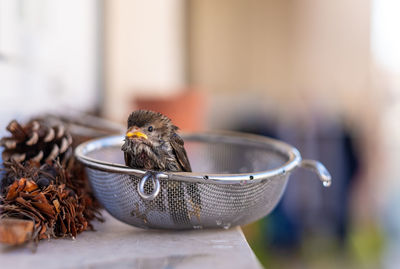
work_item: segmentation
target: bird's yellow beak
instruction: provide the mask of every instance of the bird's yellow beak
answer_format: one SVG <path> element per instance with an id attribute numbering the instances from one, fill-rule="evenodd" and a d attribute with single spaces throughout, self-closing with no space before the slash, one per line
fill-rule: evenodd
<path id="1" fill-rule="evenodd" d="M 148 139 L 147 135 L 141 132 L 137 131 L 133 132 L 128 132 L 126 133 L 126 137 L 130 138 L 133 137 L 140 137 L 138 138 L 143 137 L 144 139 Z"/>

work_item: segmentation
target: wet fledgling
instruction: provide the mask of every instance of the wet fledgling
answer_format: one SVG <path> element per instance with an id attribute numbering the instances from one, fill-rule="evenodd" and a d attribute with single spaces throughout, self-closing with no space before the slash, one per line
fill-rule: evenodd
<path id="1" fill-rule="evenodd" d="M 184 141 L 177 133 L 178 127 L 172 124 L 171 120 L 163 114 L 151 111 L 143 110 L 139 110 L 131 113 L 128 118 L 127 125 L 127 131 L 125 137 L 125 141 L 121 149 L 124 153 L 125 162 L 127 166 L 140 169 L 160 171 L 178 171 L 191 172 L 191 168 L 184 146 Z"/>

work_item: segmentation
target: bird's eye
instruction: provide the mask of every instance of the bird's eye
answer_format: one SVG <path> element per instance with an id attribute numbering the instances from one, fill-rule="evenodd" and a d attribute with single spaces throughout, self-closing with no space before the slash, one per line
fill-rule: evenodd
<path id="1" fill-rule="evenodd" d="M 153 130 L 153 126 L 149 126 L 148 129 L 149 132 L 152 132 Z"/>

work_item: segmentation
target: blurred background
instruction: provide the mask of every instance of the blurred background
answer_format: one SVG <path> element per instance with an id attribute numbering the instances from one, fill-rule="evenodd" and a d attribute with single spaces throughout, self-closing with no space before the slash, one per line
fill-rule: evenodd
<path id="1" fill-rule="evenodd" d="M 304 157 L 322 161 L 332 173 L 334 184 L 326 190 L 311 173 L 299 171 L 292 176 L 282 200 L 272 214 L 258 222 L 244 227 L 246 237 L 261 263 L 268 268 L 396 268 L 400 262 L 400 184 L 398 166 L 400 159 L 400 26 L 400 2 L 393 0 L 342 0 L 330 1 L 308 0 L 162 0 L 84 0 L 0 0 L 0 135 L 6 135 L 5 127 L 12 118 L 24 119 L 42 112 L 69 113 L 73 111 L 87 112 L 123 124 L 131 111 L 140 108 L 157 110 L 170 116 L 183 131 L 199 131 L 209 129 L 227 129 L 250 132 L 277 138 L 296 146 Z"/>

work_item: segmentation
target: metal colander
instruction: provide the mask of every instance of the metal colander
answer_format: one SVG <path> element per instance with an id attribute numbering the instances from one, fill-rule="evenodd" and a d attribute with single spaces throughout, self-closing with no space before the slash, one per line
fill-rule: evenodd
<path id="1" fill-rule="evenodd" d="M 302 160 L 300 154 L 294 147 L 279 141 L 255 135 L 226 132 L 205 133 L 184 135 L 185 146 L 193 172 L 157 172 L 132 169 L 125 166 L 121 149 L 123 136 L 115 136 L 98 139 L 84 143 L 77 147 L 75 154 L 80 161 L 85 164 L 90 183 L 96 197 L 110 214 L 124 222 L 141 228 L 174 229 L 227 228 L 252 222 L 268 214 L 280 200 L 291 172 L 296 168 L 301 166 L 315 171 L 326 187 L 332 182 L 329 173 L 320 162 L 309 160 Z"/>

